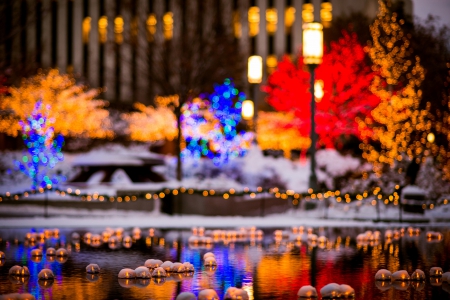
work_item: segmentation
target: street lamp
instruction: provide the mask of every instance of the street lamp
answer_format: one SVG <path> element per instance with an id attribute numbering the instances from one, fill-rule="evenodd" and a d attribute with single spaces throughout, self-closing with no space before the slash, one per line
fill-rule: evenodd
<path id="1" fill-rule="evenodd" d="M 316 165 L 315 156 L 316 136 L 315 129 L 315 92 L 314 88 L 315 84 L 315 68 L 322 62 L 323 52 L 323 25 L 317 22 L 312 22 L 303 24 L 303 58 L 304 62 L 309 68 L 311 75 L 310 87 L 311 99 L 311 131 L 310 135 L 311 141 L 311 168 L 309 182 L 309 187 L 314 190 L 317 189 L 317 178 L 315 169 Z"/>
<path id="2" fill-rule="evenodd" d="M 251 115 L 250 119 L 246 119 L 243 115 L 243 118 L 250 121 L 252 118 L 256 118 L 256 113 L 255 109 L 256 103 L 257 85 L 262 82 L 263 66 L 262 57 L 257 55 L 253 55 L 248 58 L 248 74 L 247 72 L 248 81 L 251 85 L 250 91 L 251 95 L 251 99 L 254 101 L 251 103 L 244 104 L 248 107 L 245 109 L 249 110 L 252 103 Z M 253 127 L 255 127 L 256 122 L 253 122 Z M 243 107 L 243 113 L 244 111 L 244 105 Z M 249 99 L 245 101 L 250 101 Z"/>

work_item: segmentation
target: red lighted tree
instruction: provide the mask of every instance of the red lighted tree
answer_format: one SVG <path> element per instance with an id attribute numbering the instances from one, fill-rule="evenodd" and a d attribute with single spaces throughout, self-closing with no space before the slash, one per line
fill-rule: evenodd
<path id="1" fill-rule="evenodd" d="M 354 135 L 362 139 L 370 138 L 371 132 L 366 130 L 362 131 L 357 127 L 360 120 L 370 121 L 372 109 L 378 105 L 379 99 L 369 89 L 374 74 L 366 62 L 366 55 L 363 47 L 359 44 L 356 34 L 349 34 L 344 32 L 342 37 L 336 42 L 332 42 L 329 50 L 325 51 L 322 64 L 316 70 L 316 82 L 323 83 L 323 97 L 316 100 L 316 131 L 319 137 L 318 144 L 330 148 L 334 147 L 342 135 Z M 296 65 L 292 62 L 285 58 L 279 65 L 276 71 L 269 76 L 268 83 L 264 88 L 268 95 L 268 103 L 278 111 L 293 111 L 300 120 L 299 132 L 306 137 L 310 131 L 310 94 L 309 73 L 303 64 L 303 59 L 300 55 Z"/>

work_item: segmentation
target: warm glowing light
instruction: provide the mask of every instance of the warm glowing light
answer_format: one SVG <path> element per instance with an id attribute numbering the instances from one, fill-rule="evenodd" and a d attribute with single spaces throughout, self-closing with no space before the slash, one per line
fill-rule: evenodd
<path id="1" fill-rule="evenodd" d="M 241 38 L 242 34 L 242 27 L 240 17 L 240 12 L 238 11 L 234 11 L 233 14 L 233 31 L 234 37 L 238 39 Z"/>
<path id="2" fill-rule="evenodd" d="M 320 15 L 322 26 L 323 24 L 324 28 L 328 28 L 331 26 L 332 16 L 332 4 L 329 2 L 323 2 L 321 5 Z"/>
<path id="3" fill-rule="evenodd" d="M 154 36 L 156 32 L 157 19 L 155 14 L 153 13 L 149 15 L 146 22 L 147 28 L 147 40 L 150 42 L 154 41 Z"/>
<path id="4" fill-rule="evenodd" d="M 261 83 L 262 79 L 262 58 L 261 56 L 253 55 L 255 56 L 250 56 L 248 60 L 248 79 L 249 83 Z"/>
<path id="5" fill-rule="evenodd" d="M 124 22 L 122 17 L 121 16 L 117 16 L 114 21 L 114 25 L 115 41 L 117 44 L 121 44 L 123 41 L 123 30 Z"/>
<path id="6" fill-rule="evenodd" d="M 312 3 L 304 3 L 302 7 L 302 18 L 304 23 L 314 22 L 314 7 Z"/>
<path id="7" fill-rule="evenodd" d="M 269 55 L 266 60 L 267 67 L 267 71 L 269 75 L 273 73 L 276 70 L 278 62 L 277 59 L 276 55 Z"/>
<path id="8" fill-rule="evenodd" d="M 99 18 L 98 25 L 99 36 L 99 40 L 101 43 L 105 43 L 107 40 L 107 31 L 108 21 L 106 16 L 103 16 Z"/>
<path id="9" fill-rule="evenodd" d="M 252 100 L 244 100 L 242 104 L 242 118 L 245 120 L 250 120 L 253 118 L 254 114 L 254 104 Z"/>
<path id="10" fill-rule="evenodd" d="M 276 32 L 277 28 L 278 19 L 277 10 L 274 8 L 268 8 L 266 11 L 266 29 L 269 34 L 273 34 Z"/>
<path id="11" fill-rule="evenodd" d="M 285 11 L 285 29 L 286 33 L 290 33 L 293 25 L 295 21 L 295 13 L 296 11 L 294 7 L 287 7 Z"/>
<path id="12" fill-rule="evenodd" d="M 323 52 L 323 33 L 322 28 L 323 28 L 322 24 L 315 22 L 310 23 L 305 23 L 303 26 L 303 49 L 304 63 L 308 65 L 309 64 L 319 64 L 322 62 Z"/>
<path id="13" fill-rule="evenodd" d="M 427 140 L 429 143 L 433 143 L 435 140 L 435 135 L 431 132 L 430 133 L 429 132 L 427 136 Z"/>
<path id="14" fill-rule="evenodd" d="M 91 28 L 91 19 L 90 17 L 86 17 L 83 19 L 82 26 L 82 37 L 83 43 L 87 44 L 89 41 L 89 36 Z"/>
<path id="15" fill-rule="evenodd" d="M 171 40 L 173 36 L 173 22 L 174 24 L 173 17 L 173 13 L 171 12 L 166 12 L 163 17 L 163 28 L 164 38 L 167 40 Z"/>
<path id="16" fill-rule="evenodd" d="M 320 102 L 324 95 L 323 87 L 324 85 L 323 80 L 316 80 L 314 86 L 314 94 L 316 102 Z"/>
<path id="17" fill-rule="evenodd" d="M 249 35 L 250 37 L 254 37 L 259 33 L 260 13 L 259 7 L 254 6 L 249 8 L 248 13 L 249 31 Z"/>

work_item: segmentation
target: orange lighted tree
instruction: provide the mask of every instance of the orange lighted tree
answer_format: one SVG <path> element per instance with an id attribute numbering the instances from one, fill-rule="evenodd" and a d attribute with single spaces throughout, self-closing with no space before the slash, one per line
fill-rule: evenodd
<path id="1" fill-rule="evenodd" d="M 65 136 L 96 138 L 107 138 L 113 135 L 110 124 L 109 115 L 108 111 L 104 108 L 107 104 L 107 102 L 95 99 L 99 94 L 101 90 L 93 89 L 88 90 L 85 86 L 80 85 L 76 85 L 74 78 L 69 75 L 59 74 L 58 70 L 53 69 L 46 73 L 40 73 L 30 78 L 23 79 L 19 87 L 13 87 L 9 88 L 8 93 L 0 97 L 0 108 L 2 111 L 0 118 L 0 131 L 12 136 L 16 136 L 21 133 L 20 120 L 25 120 L 32 112 L 38 101 L 42 101 L 43 106 L 49 105 L 51 111 L 48 113 L 48 117 L 52 119 L 54 131 Z"/>
<path id="2" fill-rule="evenodd" d="M 424 70 L 420 63 L 419 56 L 412 58 L 412 51 L 408 37 L 400 27 L 405 23 L 402 19 L 398 20 L 396 13 L 389 10 L 390 1 L 379 0 L 380 8 L 378 15 L 370 28 L 373 41 L 369 51 L 369 55 L 373 62 L 373 70 L 377 72 L 370 87 L 371 92 L 380 98 L 380 103 L 372 112 L 374 123 L 361 121 L 359 125 L 361 129 L 369 127 L 373 129 L 373 139 L 381 144 L 381 149 L 376 149 L 373 145 L 366 143 L 361 145 L 364 152 L 363 157 L 368 161 L 373 163 L 374 171 L 379 174 L 385 165 L 393 166 L 396 160 L 403 160 L 402 154 L 406 154 L 411 158 L 422 155 L 424 148 L 420 140 L 413 140 L 413 132 L 425 131 L 428 125 L 424 121 L 427 112 L 419 109 L 419 104 L 421 97 L 420 85 L 424 79 Z"/>

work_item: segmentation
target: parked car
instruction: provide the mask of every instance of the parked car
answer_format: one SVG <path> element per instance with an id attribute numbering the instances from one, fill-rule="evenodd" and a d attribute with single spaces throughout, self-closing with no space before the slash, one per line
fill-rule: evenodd
<path id="1" fill-rule="evenodd" d="M 419 213 L 423 214 L 425 210 L 426 206 L 430 201 L 430 199 L 427 191 L 417 186 L 413 185 L 408 185 L 403 188 L 401 192 L 401 202 L 404 212 Z"/>

